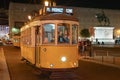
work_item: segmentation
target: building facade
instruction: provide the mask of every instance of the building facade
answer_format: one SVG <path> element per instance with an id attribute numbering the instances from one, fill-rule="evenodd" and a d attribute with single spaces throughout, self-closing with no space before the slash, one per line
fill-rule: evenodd
<path id="1" fill-rule="evenodd" d="M 75 12 L 74 14 L 79 20 L 80 26 L 80 30 L 84 28 L 89 28 L 87 29 L 99 26 L 100 24 L 96 17 L 95 17 L 97 13 L 102 13 L 100 12 L 104 11 L 104 14 L 109 18 L 110 24 L 109 23 L 108 27 L 115 27 L 114 30 L 114 35 L 115 37 L 120 36 L 120 32 L 118 31 L 120 28 L 120 10 L 105 9 L 91 8 L 75 7 L 71 7 L 74 8 L 75 8 Z M 28 4 L 14 3 L 10 3 L 9 8 L 9 22 L 10 30 L 10 34 L 12 34 L 12 28 L 17 27 L 15 28 L 19 28 L 23 25 L 24 25 L 25 22 L 28 21 L 28 15 L 35 11 L 39 11 L 39 9 L 43 7 L 42 5 Z M 104 26 L 102 27 L 106 27 L 108 26 Z"/>
<path id="2" fill-rule="evenodd" d="M 26 21 L 27 23 L 28 19 L 28 16 L 31 15 L 32 15 L 32 13 L 36 12 L 34 11 L 39 11 L 39 9 L 43 6 L 41 5 L 36 5 L 38 4 L 35 5 L 31 4 L 27 4 L 15 3 L 11 2 L 13 3 L 10 3 L 9 8 L 9 22 L 10 32 L 10 36 L 15 35 L 13 34 L 18 34 L 19 32 L 20 27 L 24 25 Z"/>

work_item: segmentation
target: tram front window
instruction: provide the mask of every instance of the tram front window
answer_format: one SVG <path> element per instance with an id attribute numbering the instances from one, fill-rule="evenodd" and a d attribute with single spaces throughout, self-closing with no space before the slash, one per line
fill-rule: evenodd
<path id="1" fill-rule="evenodd" d="M 58 43 L 69 43 L 70 41 L 70 25 L 69 24 L 61 23 L 63 24 L 58 24 Z"/>
<path id="2" fill-rule="evenodd" d="M 55 25 L 53 24 L 44 24 L 43 27 L 43 43 L 54 43 L 55 41 Z"/>

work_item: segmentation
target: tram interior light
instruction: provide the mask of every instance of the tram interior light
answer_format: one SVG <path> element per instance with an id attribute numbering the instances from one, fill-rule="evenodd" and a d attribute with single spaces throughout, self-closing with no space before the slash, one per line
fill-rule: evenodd
<path id="1" fill-rule="evenodd" d="M 62 58 L 61 56 L 61 61 L 64 62 L 67 60 L 65 56 L 63 56 Z"/>

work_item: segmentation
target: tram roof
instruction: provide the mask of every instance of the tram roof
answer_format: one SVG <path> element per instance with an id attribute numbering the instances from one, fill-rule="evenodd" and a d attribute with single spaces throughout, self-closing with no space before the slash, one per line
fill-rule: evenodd
<path id="1" fill-rule="evenodd" d="M 66 14 L 54 13 L 50 13 L 52 14 L 42 15 L 38 16 L 33 19 L 34 20 L 65 20 L 74 21 L 78 21 L 78 19 L 73 16 L 69 15 L 70 14 Z"/>

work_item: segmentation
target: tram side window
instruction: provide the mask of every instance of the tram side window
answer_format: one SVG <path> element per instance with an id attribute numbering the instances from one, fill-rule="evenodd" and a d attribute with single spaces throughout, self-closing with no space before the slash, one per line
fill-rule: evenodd
<path id="1" fill-rule="evenodd" d="M 21 43 L 24 44 L 24 33 L 23 35 L 24 31 L 22 31 L 21 34 Z"/>
<path id="2" fill-rule="evenodd" d="M 27 45 L 27 30 L 24 30 L 24 44 Z"/>
<path id="3" fill-rule="evenodd" d="M 77 31 L 77 25 L 72 25 L 72 44 L 76 44 L 77 42 L 78 37 L 77 39 L 77 33 L 78 29 Z"/>
<path id="4" fill-rule="evenodd" d="M 41 27 L 40 26 L 36 28 L 38 29 L 36 30 L 37 32 L 37 44 L 41 43 L 40 42 L 40 40 L 41 36 L 40 38 L 41 34 L 41 30 L 40 32 Z"/>
<path id="5" fill-rule="evenodd" d="M 44 24 L 43 27 L 43 43 L 54 43 L 55 41 L 55 24 Z"/>
<path id="6" fill-rule="evenodd" d="M 27 45 L 31 45 L 31 29 L 30 27 L 27 31 Z"/>
<path id="7" fill-rule="evenodd" d="M 24 46 L 25 44 L 25 31 L 23 31 L 23 35 L 22 38 L 24 39 L 22 39 Z"/>
<path id="8" fill-rule="evenodd" d="M 69 43 L 70 41 L 70 25 L 69 24 L 61 23 L 62 24 L 58 24 L 58 43 Z"/>
<path id="9" fill-rule="evenodd" d="M 24 45 L 31 45 L 31 28 L 27 28 L 29 29 L 24 30 L 21 35 L 22 35 L 22 40 L 21 40 Z"/>

